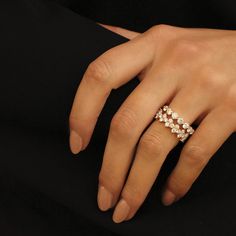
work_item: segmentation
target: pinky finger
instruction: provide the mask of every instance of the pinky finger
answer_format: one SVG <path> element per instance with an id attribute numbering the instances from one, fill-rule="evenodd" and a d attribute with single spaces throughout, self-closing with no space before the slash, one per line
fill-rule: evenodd
<path id="1" fill-rule="evenodd" d="M 233 113 L 226 111 L 226 108 L 219 107 L 216 109 L 211 111 L 203 120 L 183 148 L 178 163 L 169 177 L 163 192 L 162 201 L 164 205 L 169 205 L 178 200 L 186 194 L 191 187 L 194 182 L 198 177 L 210 159 L 220 147 L 226 140 L 234 131 L 234 121 L 233 117 L 226 116 Z"/>

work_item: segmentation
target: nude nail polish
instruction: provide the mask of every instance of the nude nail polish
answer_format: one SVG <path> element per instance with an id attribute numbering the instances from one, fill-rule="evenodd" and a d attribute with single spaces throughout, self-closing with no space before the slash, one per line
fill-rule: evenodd
<path id="1" fill-rule="evenodd" d="M 120 223 L 124 221 L 127 217 L 128 216 L 130 211 L 130 207 L 127 202 L 123 199 L 121 199 L 117 205 L 114 211 L 113 216 L 113 221 L 116 223 Z"/>
<path id="2" fill-rule="evenodd" d="M 112 201 L 113 197 L 111 193 L 103 186 L 99 186 L 98 190 L 98 194 L 97 198 L 98 206 L 100 210 L 105 211 L 112 207 Z"/>
<path id="3" fill-rule="evenodd" d="M 70 135 L 70 147 L 73 154 L 77 154 L 81 151 L 82 147 L 82 139 L 79 135 L 78 133 L 73 130 L 71 130 Z"/>

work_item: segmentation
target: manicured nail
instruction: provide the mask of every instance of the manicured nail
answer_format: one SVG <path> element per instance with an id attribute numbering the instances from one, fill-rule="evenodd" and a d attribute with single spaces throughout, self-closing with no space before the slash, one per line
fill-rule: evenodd
<path id="1" fill-rule="evenodd" d="M 112 199 L 113 197 L 111 193 L 103 186 L 99 186 L 98 191 L 97 202 L 98 200 L 98 206 L 100 210 L 105 211 L 112 207 Z"/>
<path id="2" fill-rule="evenodd" d="M 163 204 L 167 206 L 172 204 L 176 199 L 176 197 L 170 190 L 166 189 L 164 192 L 162 199 Z"/>
<path id="3" fill-rule="evenodd" d="M 82 139 L 79 135 L 78 133 L 73 130 L 71 130 L 70 135 L 70 147 L 73 154 L 76 154 L 80 152 L 82 147 Z"/>
<path id="4" fill-rule="evenodd" d="M 130 208 L 126 201 L 123 199 L 121 199 L 118 203 L 114 211 L 113 216 L 113 221 L 116 223 L 120 223 L 126 219 L 130 211 Z"/>

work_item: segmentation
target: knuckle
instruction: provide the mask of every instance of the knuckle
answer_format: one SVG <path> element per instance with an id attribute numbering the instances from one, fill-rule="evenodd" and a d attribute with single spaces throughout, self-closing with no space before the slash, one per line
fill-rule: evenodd
<path id="1" fill-rule="evenodd" d="M 173 53 L 178 55 L 179 57 L 188 59 L 189 61 L 189 58 L 195 58 L 200 55 L 202 59 L 202 56 L 205 51 L 204 49 L 203 51 L 203 47 L 200 43 L 194 42 L 192 40 L 181 38 L 180 38 L 175 41 L 175 45 L 174 48 Z"/>
<path id="2" fill-rule="evenodd" d="M 215 68 L 214 68 L 210 66 L 203 66 L 200 72 L 200 78 L 203 89 L 204 88 L 208 90 L 211 89 L 213 90 L 218 89 L 218 91 L 222 91 L 225 87 L 227 85 L 225 82 L 224 78 L 225 76 Z"/>
<path id="3" fill-rule="evenodd" d="M 115 134 L 116 135 L 122 135 L 129 136 L 134 132 L 130 132 L 130 128 L 131 129 L 137 125 L 137 118 L 135 114 L 131 109 L 126 108 L 116 113 L 112 119 L 111 124 L 111 132 Z"/>
<path id="4" fill-rule="evenodd" d="M 207 61 L 207 50 L 205 49 L 205 45 L 204 45 L 200 42 L 196 42 L 192 40 L 186 38 L 182 38 L 178 37 L 179 38 L 173 38 L 171 46 L 172 48 L 169 60 L 172 65 L 172 66 L 189 65 L 194 62 L 194 69 L 198 64 L 198 66 L 202 64 L 205 61 Z M 192 66 L 189 68 L 193 68 Z"/>
<path id="5" fill-rule="evenodd" d="M 185 161 L 186 162 L 191 166 L 201 167 L 205 165 L 208 159 L 208 155 L 206 150 L 199 146 L 193 145 L 190 146 L 185 148 L 184 147 L 183 153 L 184 154 L 182 154 Z"/>
<path id="6" fill-rule="evenodd" d="M 161 31 L 162 32 L 166 30 L 169 26 L 165 24 L 160 24 L 152 26 L 149 30 L 153 32 L 160 32 Z"/>
<path id="7" fill-rule="evenodd" d="M 169 37 L 169 36 L 172 32 L 175 27 L 169 25 L 163 24 L 158 24 L 153 26 L 147 30 L 148 35 L 155 41 L 158 40 L 160 40 L 160 38 L 165 38 Z"/>
<path id="8" fill-rule="evenodd" d="M 162 145 L 160 137 L 159 135 L 155 133 L 156 134 L 149 132 L 151 133 L 144 134 L 140 141 L 140 148 L 146 152 L 148 154 L 152 154 L 150 155 L 146 155 L 151 157 L 156 156 L 160 156 L 162 154 L 163 150 L 163 143 Z"/>
<path id="9" fill-rule="evenodd" d="M 99 83 L 106 84 L 110 81 L 109 80 L 111 74 L 111 70 L 108 62 L 105 60 L 101 58 L 98 59 L 90 63 L 87 70 L 85 74 L 85 78 L 88 80 L 92 80 L 97 82 Z"/>
<path id="10" fill-rule="evenodd" d="M 165 33 L 173 28 L 175 27 L 165 24 L 159 24 L 157 25 L 152 26 L 149 30 L 152 32 L 159 34 L 161 31 L 161 33 Z"/>

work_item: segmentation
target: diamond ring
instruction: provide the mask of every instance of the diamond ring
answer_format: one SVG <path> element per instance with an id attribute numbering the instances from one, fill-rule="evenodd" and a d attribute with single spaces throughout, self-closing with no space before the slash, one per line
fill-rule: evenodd
<path id="1" fill-rule="evenodd" d="M 178 139 L 182 142 L 184 142 L 188 137 L 194 133 L 194 129 L 188 124 L 190 123 L 185 122 L 183 118 L 179 117 L 178 113 L 174 112 L 168 105 L 166 105 L 162 107 L 164 108 L 160 108 L 156 114 L 154 118 L 159 120 L 160 122 L 164 122 L 166 127 L 168 127 L 170 128 L 172 133 L 175 133 Z"/>

